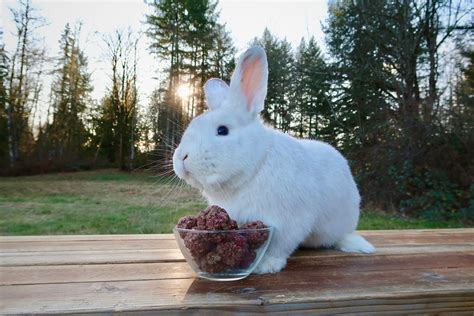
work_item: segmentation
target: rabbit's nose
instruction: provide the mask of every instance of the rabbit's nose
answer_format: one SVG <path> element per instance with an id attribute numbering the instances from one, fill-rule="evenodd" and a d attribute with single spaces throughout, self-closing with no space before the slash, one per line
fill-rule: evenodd
<path id="1" fill-rule="evenodd" d="M 186 153 L 182 159 L 183 161 L 187 159 L 188 157 L 188 153 L 187 155 Z"/>

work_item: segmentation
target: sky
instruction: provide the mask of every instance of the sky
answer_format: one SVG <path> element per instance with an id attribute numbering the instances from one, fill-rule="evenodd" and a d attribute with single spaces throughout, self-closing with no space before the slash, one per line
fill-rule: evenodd
<path id="1" fill-rule="evenodd" d="M 134 32 L 142 32 L 146 31 L 145 14 L 151 13 L 150 7 L 142 0 L 103 0 L 99 1 L 85 0 L 32 0 L 33 4 L 46 19 L 47 25 L 37 30 L 37 34 L 44 38 L 49 56 L 58 55 L 59 47 L 58 41 L 66 23 L 82 22 L 80 44 L 88 59 L 93 88 L 92 97 L 98 101 L 104 96 L 109 78 L 109 68 L 104 54 L 105 46 L 103 42 L 104 34 L 109 34 L 118 29 L 126 30 L 129 26 Z M 321 26 L 327 18 L 327 1 L 321 1 L 230 1 L 220 0 L 218 7 L 220 11 L 220 22 L 227 25 L 239 53 L 243 52 L 253 38 L 261 36 L 265 27 L 280 38 L 285 38 L 296 48 L 302 38 L 314 35 L 324 52 L 324 37 Z M 148 50 L 148 39 L 144 33 L 139 42 L 138 70 L 138 83 L 141 102 L 146 104 L 153 89 L 159 85 L 159 62 Z M 4 31 L 4 40 L 7 52 L 15 47 L 15 39 L 13 35 L 14 26 L 9 8 L 17 6 L 17 1 L 9 0 L 1 0 L 0 5 L 0 24 Z M 48 93 L 44 91 L 42 96 L 44 112 Z"/>

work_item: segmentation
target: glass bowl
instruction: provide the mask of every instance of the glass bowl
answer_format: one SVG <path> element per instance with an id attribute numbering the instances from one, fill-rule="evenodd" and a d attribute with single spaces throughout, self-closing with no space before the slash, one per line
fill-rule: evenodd
<path id="1" fill-rule="evenodd" d="M 188 263 L 199 277 L 210 280 L 223 281 L 230 281 L 242 279 L 251 274 L 263 257 L 270 243 L 273 233 L 273 227 L 255 229 L 224 230 L 214 231 L 187 229 L 175 227 L 173 230 L 176 240 L 183 255 Z"/>

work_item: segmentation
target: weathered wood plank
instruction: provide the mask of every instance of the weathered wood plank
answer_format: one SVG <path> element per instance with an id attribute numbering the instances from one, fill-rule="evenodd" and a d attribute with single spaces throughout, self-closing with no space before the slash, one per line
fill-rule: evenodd
<path id="1" fill-rule="evenodd" d="M 40 252 L 0 253 L 0 266 L 27 265 L 47 265 L 70 264 L 90 264 L 99 263 L 103 264 L 116 263 L 127 263 L 142 262 L 140 263 L 155 262 L 185 261 L 179 249 L 173 249 L 134 250 L 116 250 L 84 251 Z"/>
<path id="2" fill-rule="evenodd" d="M 157 249 L 173 249 L 177 247 L 174 238 L 168 239 L 141 239 L 105 240 L 61 240 L 57 241 L 53 236 L 49 236 L 50 240 L 30 241 L 21 240 L 14 241 L 10 240 L 4 243 L 0 237 L 0 252 L 40 252 L 63 251 L 76 251 L 111 250 L 134 250 Z M 368 239 L 377 247 L 382 247 L 398 245 L 404 246 L 409 245 L 439 245 L 474 244 L 474 231 L 471 238 L 465 234 L 426 234 L 422 235 L 409 233 L 405 234 L 400 233 L 383 235 L 366 234 Z"/>
<path id="3" fill-rule="evenodd" d="M 264 313 L 274 315 L 286 315 L 290 314 L 303 315 L 405 315 L 420 315 L 459 316 L 472 316 L 473 312 L 473 308 L 469 302 L 458 301 L 435 303 L 431 300 L 424 303 L 417 303 L 417 299 L 413 300 L 409 298 L 403 298 L 396 301 L 391 301 L 387 303 L 373 304 L 366 306 L 349 305 L 346 309 L 349 312 L 344 312 L 342 308 L 337 308 L 333 302 L 326 310 L 318 304 L 313 304 L 317 307 L 311 308 L 312 304 L 299 305 L 288 310 L 276 310 L 271 306 L 260 306 L 258 313 L 249 310 L 244 306 L 217 306 L 195 307 L 178 310 L 160 310 L 161 313 L 167 315 L 193 315 L 220 316 L 243 315 L 260 315 Z M 142 310 L 137 313 L 136 311 L 130 312 L 120 312 L 121 316 L 134 315 L 156 315 L 158 311 L 148 310 Z M 94 315 L 110 315 L 110 313 L 94 313 Z M 347 304 L 355 304 L 359 301 L 351 301 Z M 428 308 L 433 305 L 435 308 Z"/>
<path id="4" fill-rule="evenodd" d="M 465 244 L 461 245 L 431 245 L 415 246 L 411 245 L 403 246 L 381 246 L 377 247 L 377 252 L 374 254 L 369 255 L 371 256 L 381 256 L 404 255 L 436 253 L 444 253 L 447 255 L 458 252 L 472 252 L 474 247 L 470 244 Z M 365 256 L 368 256 L 365 254 L 358 254 L 346 253 L 334 250 L 326 249 L 305 249 L 296 251 L 292 256 L 297 258 L 302 257 L 317 257 L 321 256 L 332 257 Z"/>
<path id="5" fill-rule="evenodd" d="M 23 241 L 17 242 L 0 242 L 0 252 L 42 252 L 65 251 L 83 251 L 106 250 L 128 250 L 173 249 L 177 248 L 177 244 L 174 238 L 172 239 L 162 239 L 164 240 L 154 239 L 108 240 L 103 241 L 99 240 L 83 241 L 59 241 L 53 242 L 47 241 L 27 242 Z"/>
<path id="6" fill-rule="evenodd" d="M 174 239 L 173 234 L 117 234 L 115 235 L 44 235 L 38 236 L 34 235 L 30 236 L 4 236 L 0 237 L 0 242 L 37 242 L 46 241 L 50 242 L 73 241 L 89 241 L 126 240 L 146 240 L 148 239 L 153 240 Z"/>
<path id="7" fill-rule="evenodd" d="M 29 242 L 46 241 L 50 242 L 71 241 L 88 241 L 97 240 L 101 241 L 112 240 L 142 240 L 151 239 L 153 240 L 174 239 L 173 234 L 119 234 L 115 235 L 53 235 L 31 236 L 0 236 L 0 242 L 16 242 L 20 241 Z M 358 232 L 364 236 L 400 236 L 427 236 L 427 232 L 429 236 L 456 235 L 469 235 L 474 237 L 474 228 L 457 228 L 455 229 L 425 229 L 403 230 L 362 230 Z"/>
<path id="8" fill-rule="evenodd" d="M 462 269 L 430 269 L 424 270 L 393 271 L 346 273 L 338 273 L 334 275 L 318 276 L 317 280 L 307 276 L 308 272 L 292 273 L 289 279 L 284 273 L 268 276 L 255 276 L 240 281 L 219 283 L 195 279 L 180 279 L 108 282 L 0 286 L 1 308 L 4 313 L 31 313 L 36 312 L 51 313 L 96 311 L 100 312 L 175 309 L 217 306 L 231 306 L 240 310 L 255 311 L 270 310 L 274 311 L 292 309 L 318 308 L 326 312 L 334 308 L 333 302 L 356 301 L 360 311 L 374 311 L 374 300 L 383 307 L 389 301 L 397 297 L 426 298 L 426 302 L 421 305 L 440 303 L 436 309 L 444 307 L 449 308 L 460 306 L 466 310 L 474 307 L 474 268 Z M 454 302 L 446 301 L 440 293 L 457 293 L 460 298 Z"/>
<path id="9" fill-rule="evenodd" d="M 108 264 L 72 265 L 30 266 L 0 267 L 0 285 L 40 284 L 55 283 L 103 282 L 110 281 L 149 280 L 195 278 L 196 276 L 188 264 L 184 262 L 161 262 L 159 263 Z"/>
<path id="10" fill-rule="evenodd" d="M 172 263 L 101 264 L 80 265 L 26 266 L 0 267 L 0 285 L 63 283 L 144 280 L 154 280 L 184 278 L 192 278 L 196 276 L 185 262 L 174 262 Z M 444 253 L 427 254 L 392 256 L 390 258 L 366 256 L 357 256 L 337 258 L 327 257 L 290 259 L 288 266 L 285 270 L 286 276 L 290 278 L 293 271 L 301 272 L 305 271 L 316 278 L 329 274 L 333 275 L 340 272 L 351 273 L 374 271 L 400 271 L 419 269 L 464 268 L 472 267 L 474 260 L 474 252 L 472 253 L 455 253 L 449 256 Z"/>
<path id="11" fill-rule="evenodd" d="M 0 253 L 0 266 L 45 265 L 86 264 L 134 263 L 164 262 L 177 261 L 184 261 L 184 258 L 179 250 L 175 249 L 113 250 L 78 251 L 42 252 L 8 252 Z M 474 251 L 474 247 L 468 244 L 460 245 L 439 245 L 417 246 L 410 245 L 404 246 L 383 246 L 377 248 L 377 253 L 369 256 L 381 256 L 402 255 L 436 253 L 443 253 L 470 252 Z M 297 251 L 293 256 L 296 258 L 305 257 L 329 257 L 336 258 L 354 256 L 368 256 L 363 254 L 351 254 L 329 249 L 306 249 Z"/>
<path id="12" fill-rule="evenodd" d="M 172 235 L 146 235 L 147 239 L 143 239 L 141 235 L 137 236 L 133 235 L 103 235 L 104 240 L 99 239 L 100 236 L 90 236 L 95 239 L 87 240 L 87 236 L 40 236 L 38 241 L 34 241 L 20 237 L 0 237 L 0 252 L 8 256 L 16 252 L 41 252 L 41 254 L 64 251 L 66 256 L 72 251 L 76 252 L 85 251 L 105 251 L 109 250 L 116 251 L 128 250 L 135 251 L 137 250 L 176 249 L 176 243 Z M 452 230 L 431 231 L 427 233 L 423 231 L 383 231 L 386 233 L 368 231 L 363 233 L 378 249 L 380 255 L 390 249 L 396 252 L 407 253 L 410 251 L 406 246 L 425 246 L 425 248 L 413 248 L 413 252 L 421 251 L 425 251 L 434 247 L 436 248 L 445 245 L 449 245 L 461 251 L 464 246 L 469 245 L 474 245 L 474 229 L 469 230 L 461 230 L 460 234 L 451 232 Z M 139 262 L 145 262 L 156 259 L 161 260 L 155 257 L 143 259 L 143 256 L 138 256 Z M 0 260 L 0 264 L 12 264 L 9 259 L 5 259 L 4 261 Z M 68 262 L 59 262 L 53 260 L 54 264 L 65 264 Z M 65 238 L 77 238 L 80 240 L 62 240 Z M 173 260 L 182 260 L 181 255 L 172 259 Z M 33 260 L 30 264 L 41 264 L 42 261 L 36 262 Z M 169 260 L 171 258 L 167 257 L 162 260 Z M 304 255 L 310 255 L 306 251 Z M 82 253 L 87 256 L 90 253 Z M 126 238 L 121 240 L 115 238 Z M 54 258 L 59 256 L 53 254 Z M 297 252 L 296 256 L 301 255 Z M 134 260 L 130 262 L 138 262 Z"/>
<path id="13" fill-rule="evenodd" d="M 444 228 L 442 229 L 413 229 L 399 230 L 395 229 L 385 230 L 359 230 L 360 233 L 365 236 L 378 235 L 388 236 L 389 235 L 421 235 L 425 236 L 430 235 L 457 234 L 455 235 L 461 234 L 465 234 L 472 235 L 474 232 L 474 228 Z"/>
<path id="14" fill-rule="evenodd" d="M 216 315 L 249 312 L 286 313 L 296 311 L 300 314 L 331 313 L 385 314 L 400 313 L 434 313 L 438 314 L 473 313 L 474 307 L 474 229 L 449 229 L 445 230 L 369 231 L 360 232 L 379 249 L 376 255 L 348 254 L 332 250 L 301 250 L 296 252 L 282 273 L 262 276 L 254 275 L 242 281 L 220 283 L 196 279 L 177 248 L 173 235 L 40 236 L 0 237 L 0 313 L 106 313 L 120 311 L 133 316 L 138 312 L 148 315 L 161 311 L 170 314 L 194 312 Z"/>

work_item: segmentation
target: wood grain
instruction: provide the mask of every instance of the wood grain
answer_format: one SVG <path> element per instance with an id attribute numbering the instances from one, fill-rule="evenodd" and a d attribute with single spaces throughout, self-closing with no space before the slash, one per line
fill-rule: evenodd
<path id="1" fill-rule="evenodd" d="M 173 234 L 139 234 L 123 235 L 118 234 L 116 235 L 54 235 L 32 236 L 0 236 L 0 242 L 15 242 L 24 241 L 28 242 L 43 241 L 53 242 L 64 241 L 85 241 L 98 240 L 102 241 L 111 240 L 144 240 L 148 239 L 157 240 L 169 239 L 174 240 Z M 474 232 L 472 228 L 460 228 L 456 229 L 425 229 L 403 230 L 365 230 L 357 231 L 362 235 L 368 237 L 372 236 L 376 237 L 381 236 L 385 237 L 390 236 L 419 236 L 423 237 L 430 236 L 450 236 L 467 235 L 474 236 Z"/>
<path id="2" fill-rule="evenodd" d="M 0 252 L 42 252 L 65 251 L 83 251 L 106 250 L 132 250 L 167 249 L 176 249 L 176 241 L 174 239 L 164 239 L 122 240 L 102 241 L 98 240 L 84 241 L 62 241 L 50 242 L 46 241 L 26 242 L 0 242 Z"/>
<path id="3" fill-rule="evenodd" d="M 117 281 L 188 278 L 194 278 L 194 274 L 186 262 L 164 262 L 158 263 L 112 264 L 67 265 L 0 267 L 1 285 L 39 284 L 54 283 L 69 283 L 84 282 Z M 458 268 L 473 267 L 474 253 L 457 253 L 447 256 L 443 253 L 436 254 L 421 254 L 410 256 L 408 263 L 405 255 L 394 255 L 389 258 L 369 256 L 358 256 L 334 258 L 330 257 L 320 257 L 316 260 L 310 257 L 294 258 L 290 259 L 287 268 L 281 273 L 308 273 L 308 276 L 315 274 L 319 277 L 328 274 L 334 275 L 341 272 L 350 273 L 377 271 L 399 271 L 432 268 Z"/>
<path id="4" fill-rule="evenodd" d="M 0 253 L 0 266 L 18 266 L 41 265 L 92 264 L 131 263 L 172 262 L 183 262 L 184 258 L 179 250 L 175 248 L 173 249 L 146 249 L 126 250 L 118 249 L 82 251 L 55 251 L 33 252 L 4 252 Z M 443 253 L 447 254 L 451 253 L 466 252 L 472 251 L 473 247 L 470 243 L 460 245 L 438 245 L 396 246 L 378 247 L 375 256 L 410 255 L 422 254 Z M 294 260 L 304 257 L 316 258 L 323 257 L 339 258 L 343 257 L 368 256 L 363 254 L 350 254 L 328 249 L 320 249 L 316 250 L 308 249 L 297 251 L 293 256 Z"/>
<path id="5" fill-rule="evenodd" d="M 175 249 L 129 250 L 118 250 L 84 251 L 40 252 L 24 252 L 0 253 L 0 266 L 25 265 L 46 265 L 69 264 L 88 264 L 99 263 L 103 264 L 116 263 L 126 263 L 139 262 L 143 263 L 154 262 L 185 261 L 179 249 Z"/>
<path id="6" fill-rule="evenodd" d="M 243 280 L 231 282 L 214 282 L 197 279 L 178 250 L 173 235 L 36 236 L 0 237 L 0 314 L 17 314 L 82 313 L 107 314 L 118 312 L 124 315 L 154 315 L 158 312 L 171 315 L 195 313 L 209 315 L 231 315 L 237 312 L 241 313 L 304 314 L 355 314 L 374 315 L 415 313 L 447 315 L 458 314 L 472 315 L 474 311 L 474 229 L 444 229 L 438 230 L 380 231 L 362 231 L 361 233 L 377 247 L 378 252 L 373 255 L 349 254 L 327 249 L 300 249 L 292 256 L 283 272 L 271 275 L 253 275 Z"/>
<path id="7" fill-rule="evenodd" d="M 371 300 L 396 297 L 402 295 L 417 297 L 430 293 L 436 296 L 437 292 L 461 293 L 467 307 L 474 308 L 474 283 L 465 279 L 474 277 L 474 268 L 469 268 L 462 271 L 451 269 L 430 270 L 430 276 L 417 271 L 405 272 L 401 278 L 398 271 L 370 273 L 360 273 L 355 278 L 353 274 L 341 274 L 316 280 L 301 274 L 295 279 L 293 274 L 289 280 L 286 276 L 254 276 L 241 281 L 220 283 L 195 279 L 178 279 L 108 282 L 20 285 L 8 287 L 0 287 L 1 306 L 3 313 L 30 313 L 37 312 L 52 313 L 102 311 L 115 311 L 149 309 L 180 309 L 184 307 L 213 306 L 241 306 L 250 311 L 260 311 L 262 306 L 272 306 L 273 310 L 284 309 L 284 305 L 289 304 L 301 307 L 306 304 L 345 300 L 365 302 L 366 308 L 371 305 Z M 431 274 L 444 276 L 442 278 L 432 277 Z"/>

